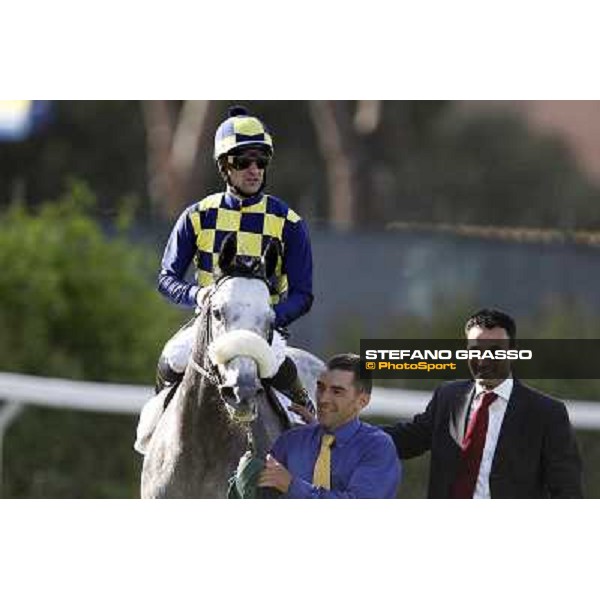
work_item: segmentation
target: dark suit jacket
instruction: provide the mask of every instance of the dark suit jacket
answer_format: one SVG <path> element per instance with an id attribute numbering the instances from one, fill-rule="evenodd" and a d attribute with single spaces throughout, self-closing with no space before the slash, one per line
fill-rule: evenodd
<path id="1" fill-rule="evenodd" d="M 538 391 L 526 386 L 515 379 L 512 392 L 501 427 L 490 474 L 490 493 L 492 498 L 582 498 L 581 462 L 575 438 L 564 404 Z M 468 410 L 474 387 L 474 381 L 454 381 L 438 387 L 424 413 L 415 416 L 413 421 L 383 428 L 391 436 L 401 459 L 412 458 L 431 450 L 428 498 L 450 498 L 450 490 L 456 474 Z"/>

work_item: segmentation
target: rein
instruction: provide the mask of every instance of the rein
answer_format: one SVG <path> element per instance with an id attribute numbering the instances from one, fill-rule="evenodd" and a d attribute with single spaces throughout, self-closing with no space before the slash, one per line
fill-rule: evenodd
<path id="1" fill-rule="evenodd" d="M 203 330 L 203 338 L 204 346 L 202 350 L 204 364 L 199 364 L 194 357 L 194 349 L 192 349 L 188 363 L 192 368 L 218 389 L 221 383 L 218 370 L 210 361 L 208 354 L 208 348 L 212 340 L 211 335 L 212 328 L 211 325 L 211 300 L 217 289 L 218 284 L 208 293 L 204 301 L 199 317 L 201 320 L 199 324 Z M 208 369 L 206 364 L 208 360 Z"/>
<path id="2" fill-rule="evenodd" d="M 200 374 L 212 384 L 217 388 L 220 384 L 220 380 L 217 376 L 210 372 L 200 365 L 190 356 L 189 362 L 190 366 L 197 372 Z"/>

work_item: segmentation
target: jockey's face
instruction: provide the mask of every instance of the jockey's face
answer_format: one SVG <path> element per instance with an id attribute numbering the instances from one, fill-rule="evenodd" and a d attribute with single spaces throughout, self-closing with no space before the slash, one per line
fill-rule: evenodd
<path id="1" fill-rule="evenodd" d="M 357 389 L 354 384 L 354 374 L 349 371 L 334 369 L 324 371 L 317 381 L 317 415 L 319 423 L 328 430 L 332 431 L 357 417 L 361 411 L 368 403 L 370 398 L 368 394 Z"/>
<path id="2" fill-rule="evenodd" d="M 251 196 L 257 193 L 261 188 L 264 180 L 266 164 L 268 163 L 268 156 L 261 149 L 249 148 L 237 156 L 227 156 L 227 169 L 231 185 L 241 191 L 244 195 Z"/>

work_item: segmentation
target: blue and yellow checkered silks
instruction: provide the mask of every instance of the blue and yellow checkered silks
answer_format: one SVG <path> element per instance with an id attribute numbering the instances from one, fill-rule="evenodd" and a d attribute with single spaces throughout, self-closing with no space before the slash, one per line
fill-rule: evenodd
<path id="1" fill-rule="evenodd" d="M 214 157 L 216 161 L 218 158 L 227 154 L 236 149 L 250 145 L 257 145 L 264 146 L 269 153 L 273 154 L 274 148 L 272 138 L 266 127 L 260 120 L 255 117 L 243 115 L 245 116 L 234 116 L 229 118 L 220 125 L 216 132 L 215 137 Z"/>
<path id="2" fill-rule="evenodd" d="M 239 210 L 230 209 L 224 202 L 225 195 L 220 193 L 209 196 L 200 201 L 189 215 L 196 235 L 196 243 L 198 250 L 196 257 L 197 277 L 198 284 L 202 287 L 213 284 L 222 242 L 228 233 L 237 232 L 237 251 L 239 255 L 254 257 L 262 256 L 270 240 L 275 239 L 279 241 L 285 254 L 284 231 L 286 222 L 295 223 L 301 220 L 300 216 L 276 198 L 264 194 L 259 202 L 245 206 L 241 206 Z M 277 304 L 288 289 L 287 275 L 283 271 L 282 257 L 280 257 L 275 270 L 275 290 L 271 297 L 272 303 Z"/>

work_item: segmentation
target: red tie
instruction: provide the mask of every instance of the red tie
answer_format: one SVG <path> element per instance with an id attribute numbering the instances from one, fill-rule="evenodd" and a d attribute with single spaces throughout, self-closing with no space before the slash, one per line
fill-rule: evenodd
<path id="1" fill-rule="evenodd" d="M 451 498 L 472 498 L 474 493 L 479 471 L 489 420 L 489 406 L 498 396 L 492 392 L 486 392 L 482 396 L 479 407 L 472 416 L 463 442 L 458 472 L 453 484 L 451 494 Z"/>

